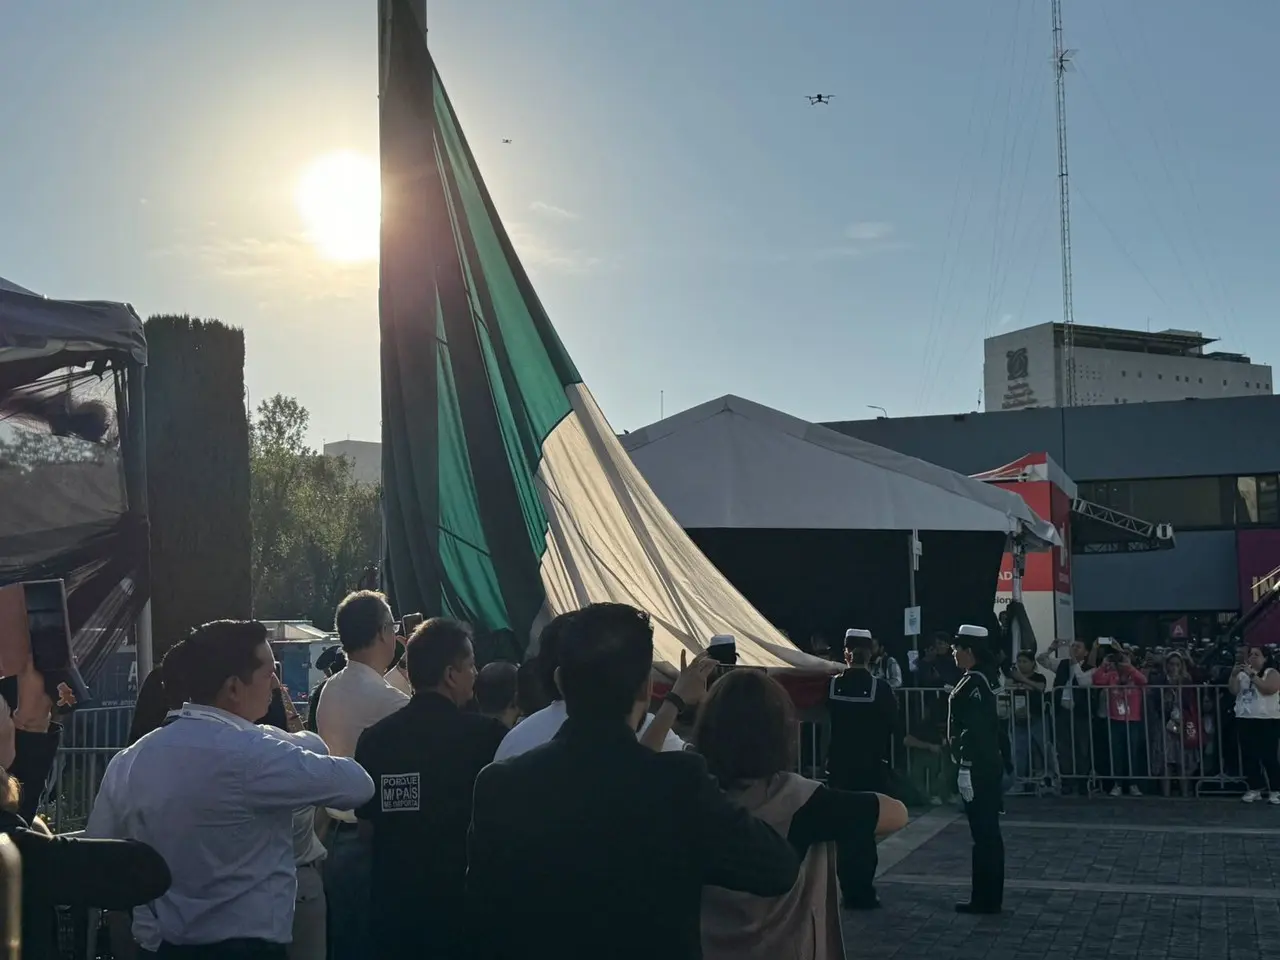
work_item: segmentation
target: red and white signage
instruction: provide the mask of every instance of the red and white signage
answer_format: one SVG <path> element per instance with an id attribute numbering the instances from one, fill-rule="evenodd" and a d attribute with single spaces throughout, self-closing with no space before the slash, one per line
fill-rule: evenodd
<path id="1" fill-rule="evenodd" d="M 1077 494 L 1076 485 L 1046 453 L 1034 453 L 999 468 L 975 475 L 975 479 L 983 480 L 1020 495 L 1040 517 L 1049 519 L 1059 533 L 1064 546 L 1027 554 L 1022 584 L 1023 602 L 1041 650 L 1046 649 L 1056 640 L 1074 640 L 1074 611 L 1072 595 L 1070 539 L 1071 505 Z M 995 607 L 998 613 L 1012 600 L 1013 580 L 1013 555 L 1007 552 L 1003 559 Z"/>

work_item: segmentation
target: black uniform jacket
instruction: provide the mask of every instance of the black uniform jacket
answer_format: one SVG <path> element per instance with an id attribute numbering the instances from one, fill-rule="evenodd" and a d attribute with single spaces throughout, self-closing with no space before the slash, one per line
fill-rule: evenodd
<path id="1" fill-rule="evenodd" d="M 372 856 L 371 929 L 380 956 L 452 955 L 469 935 L 462 915 L 466 865 L 466 841 L 475 776 L 491 761 L 507 729 L 497 720 L 462 711 L 437 693 L 417 693 L 407 705 L 363 732 L 354 755 L 375 782 L 373 798 L 356 812 L 359 819 L 373 824 Z"/>
<path id="2" fill-rule="evenodd" d="M 980 672 L 969 670 L 950 693 L 948 716 L 948 737 L 955 761 L 962 767 L 970 767 L 985 771 L 999 771 L 1005 766 L 1001 745 L 1001 722 L 998 715 L 996 695 L 988 678 Z"/>

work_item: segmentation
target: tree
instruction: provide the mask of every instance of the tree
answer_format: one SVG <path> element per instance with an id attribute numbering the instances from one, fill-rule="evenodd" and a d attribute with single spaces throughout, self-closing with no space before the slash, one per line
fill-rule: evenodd
<path id="1" fill-rule="evenodd" d="M 380 493 L 378 487 L 356 482 L 352 464 L 347 459 L 328 457 L 306 445 L 309 412 L 294 399 L 277 394 L 259 405 L 250 428 L 251 474 L 251 512 L 253 528 L 253 615 L 263 619 L 306 619 L 325 629 L 331 628 L 336 605 L 358 582 L 365 567 L 379 558 L 381 534 Z"/>
<path id="2" fill-rule="evenodd" d="M 146 451 L 150 526 L 153 636 L 157 657 L 197 625 L 215 619 L 248 617 L 251 603 L 251 548 L 248 420 L 244 405 L 244 332 L 215 320 L 202 320 L 184 316 L 152 316 L 145 324 L 149 360 L 146 375 Z"/>

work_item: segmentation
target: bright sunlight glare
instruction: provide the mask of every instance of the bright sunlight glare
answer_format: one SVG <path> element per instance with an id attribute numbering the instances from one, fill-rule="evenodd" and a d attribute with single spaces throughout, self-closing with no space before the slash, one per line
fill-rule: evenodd
<path id="1" fill-rule="evenodd" d="M 352 262 L 376 260 L 379 253 L 380 200 L 380 178 L 378 164 L 367 156 L 353 152 L 339 152 L 319 157 L 308 166 L 299 180 L 295 194 L 297 208 L 306 228 L 308 238 L 322 256 L 334 260 Z"/>

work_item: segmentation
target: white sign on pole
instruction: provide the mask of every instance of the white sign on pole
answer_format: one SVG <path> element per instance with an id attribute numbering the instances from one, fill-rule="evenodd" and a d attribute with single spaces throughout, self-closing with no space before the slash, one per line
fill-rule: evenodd
<path id="1" fill-rule="evenodd" d="M 919 636 L 921 631 L 921 606 L 904 607 L 904 636 Z"/>

